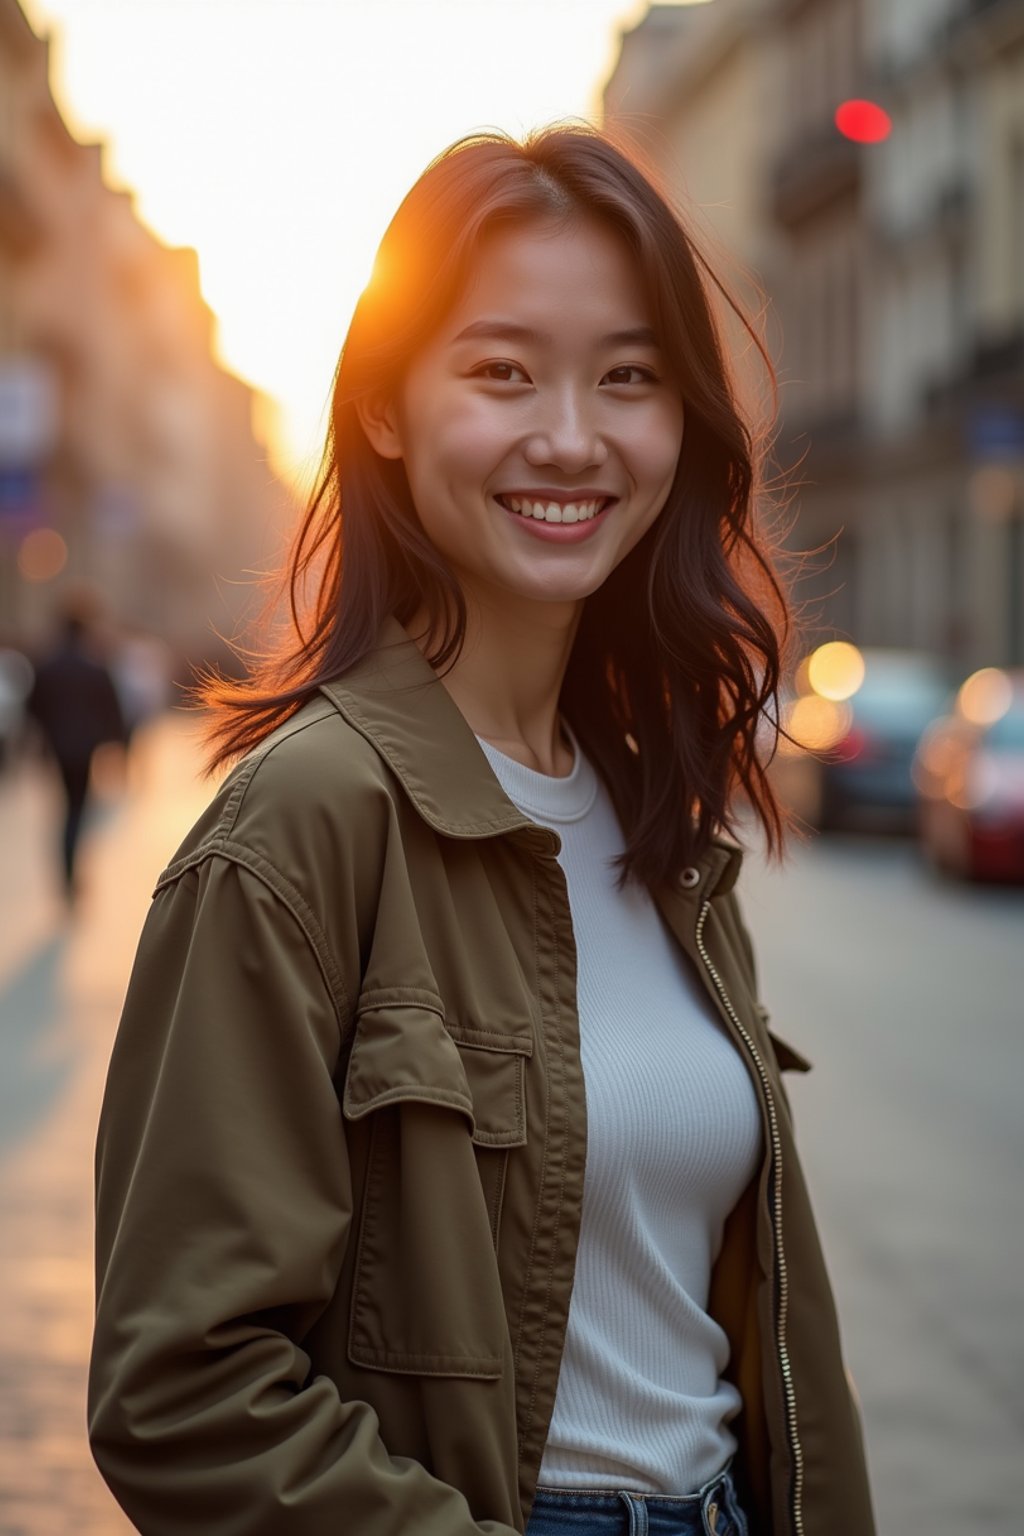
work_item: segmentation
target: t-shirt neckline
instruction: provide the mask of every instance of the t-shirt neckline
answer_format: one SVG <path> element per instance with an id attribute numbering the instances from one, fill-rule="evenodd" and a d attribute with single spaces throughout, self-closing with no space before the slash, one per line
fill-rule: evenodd
<path id="1" fill-rule="evenodd" d="M 583 752 L 568 723 L 562 720 L 561 724 L 574 752 L 573 767 L 567 776 L 548 775 L 531 768 L 502 752 L 480 736 L 476 738 L 505 792 L 520 809 L 546 820 L 567 822 L 578 820 L 587 814 L 594 802 L 599 787 L 595 769 Z"/>

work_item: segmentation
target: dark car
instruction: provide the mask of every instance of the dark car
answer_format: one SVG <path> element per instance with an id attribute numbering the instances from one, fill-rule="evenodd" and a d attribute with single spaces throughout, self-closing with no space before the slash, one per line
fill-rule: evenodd
<path id="1" fill-rule="evenodd" d="M 784 712 L 784 722 L 804 751 L 797 751 L 806 819 L 824 829 L 843 828 L 914 830 L 916 797 L 911 770 L 916 748 L 925 728 L 947 708 L 953 692 L 943 664 L 926 653 L 858 647 L 842 640 L 821 645 L 797 670 L 794 696 Z"/>
<path id="2" fill-rule="evenodd" d="M 961 688 L 953 711 L 932 724 L 922 739 L 913 765 L 918 797 L 918 817 L 922 847 L 935 867 L 966 879 L 1024 881 L 1024 670 L 1009 672 L 988 667 L 972 675 Z"/>

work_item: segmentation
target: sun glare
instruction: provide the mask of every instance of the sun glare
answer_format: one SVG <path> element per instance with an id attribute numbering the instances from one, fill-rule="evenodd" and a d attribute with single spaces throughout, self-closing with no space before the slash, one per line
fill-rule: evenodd
<path id="1" fill-rule="evenodd" d="M 227 365 L 276 400 L 275 458 L 291 474 L 306 478 L 322 444 L 328 394 L 343 334 L 387 220 L 417 174 L 448 142 L 476 129 L 493 126 L 515 133 L 562 117 L 597 117 L 600 85 L 613 64 L 618 28 L 635 22 L 646 7 L 638 0 L 367 0 L 293 0 L 242 7 L 238 0 L 205 0 L 201 7 L 170 0 L 24 0 L 35 29 L 53 34 L 53 84 L 59 105 L 76 136 L 105 140 L 107 176 L 136 190 L 139 214 L 164 240 L 198 249 L 204 295 L 219 319 L 219 355 Z"/>

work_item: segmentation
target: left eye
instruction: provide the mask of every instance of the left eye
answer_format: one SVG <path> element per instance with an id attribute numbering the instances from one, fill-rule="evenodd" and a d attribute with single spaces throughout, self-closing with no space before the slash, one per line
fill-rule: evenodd
<path id="1" fill-rule="evenodd" d="M 623 365 L 611 370 L 605 375 L 605 380 L 614 385 L 637 383 L 651 383 L 655 381 L 655 377 L 651 370 L 635 365 Z"/>

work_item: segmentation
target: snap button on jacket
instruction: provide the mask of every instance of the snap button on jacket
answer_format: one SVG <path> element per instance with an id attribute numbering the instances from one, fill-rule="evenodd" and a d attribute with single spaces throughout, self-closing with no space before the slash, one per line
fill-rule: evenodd
<path id="1" fill-rule="evenodd" d="M 97 1143 L 97 1315 L 88 1391 L 93 1455 L 142 1536 L 461 1536 L 521 1533 L 529 1516 L 556 1389 L 573 1280 L 586 1154 L 586 1111 L 576 1008 L 576 954 L 556 835 L 531 823 L 504 795 L 466 723 L 404 630 L 388 623 L 373 654 L 305 706 L 233 771 L 158 882 L 135 963 L 109 1069 Z M 734 893 L 740 852 L 716 842 L 691 874 L 656 895 L 664 920 L 701 978 L 754 1079 L 765 1125 L 762 1166 L 727 1223 L 709 1306 L 727 1333 L 743 1410 L 735 1426 L 754 1533 L 773 1536 L 873 1536 L 859 1424 L 842 1363 L 832 1299 L 795 1150 L 781 1071 L 808 1065 L 769 1030 Z"/>

